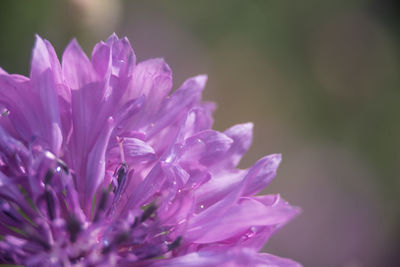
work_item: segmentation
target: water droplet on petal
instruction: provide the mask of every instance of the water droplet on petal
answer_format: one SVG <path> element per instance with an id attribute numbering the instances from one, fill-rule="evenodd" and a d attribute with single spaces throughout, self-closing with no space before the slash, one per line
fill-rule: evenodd
<path id="1" fill-rule="evenodd" d="M 172 161 L 172 155 L 169 155 L 165 160 L 166 163 L 171 163 Z"/>
<path id="2" fill-rule="evenodd" d="M 204 209 L 204 205 L 200 205 L 200 208 L 203 209 Z"/>

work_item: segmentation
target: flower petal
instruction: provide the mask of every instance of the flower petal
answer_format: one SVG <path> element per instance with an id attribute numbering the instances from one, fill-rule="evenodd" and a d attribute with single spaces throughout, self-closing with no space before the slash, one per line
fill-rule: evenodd
<path id="1" fill-rule="evenodd" d="M 234 249 L 229 251 L 223 252 L 207 251 L 207 250 L 191 253 L 173 258 L 163 260 L 159 260 L 149 263 L 149 266 L 154 267 L 206 267 L 210 266 L 233 267 L 301 267 L 301 265 L 291 260 L 274 256 L 266 253 L 257 253 L 254 251 L 247 249 Z"/>
<path id="2" fill-rule="evenodd" d="M 136 64 L 136 57 L 128 39 L 126 37 L 119 39 L 115 33 L 110 36 L 106 42 L 111 48 L 112 53 L 111 56 L 111 70 L 112 75 L 122 77 L 120 76 L 130 77 L 132 74 Z"/>
<path id="3" fill-rule="evenodd" d="M 151 120 L 154 121 L 154 125 L 151 124 L 146 131 L 149 138 L 156 134 L 160 132 L 163 128 L 173 124 L 173 122 L 180 120 L 185 117 L 187 113 L 192 107 L 196 103 L 200 100 L 201 96 L 201 92 L 205 85 L 207 78 L 204 74 L 201 76 L 197 76 L 187 80 L 183 84 L 177 91 L 175 91 L 171 97 L 163 100 L 161 107 Z"/>
<path id="4" fill-rule="evenodd" d="M 85 205 L 84 206 L 87 213 L 89 212 L 93 197 L 98 187 L 104 179 L 105 167 L 105 153 L 107 148 L 108 142 L 112 132 L 114 125 L 113 119 L 109 118 L 105 126 L 92 149 L 88 155 L 86 170 L 85 185 L 85 189 L 80 192 L 84 191 L 84 201 Z"/>
<path id="5" fill-rule="evenodd" d="M 142 95 L 147 96 L 147 106 L 146 110 L 150 112 L 158 110 L 160 102 L 167 96 L 170 91 L 172 87 L 172 72 L 170 68 L 164 60 L 160 58 L 156 58 L 154 59 L 150 59 L 139 63 L 136 67 L 133 73 L 133 77 L 132 86 L 127 93 L 126 98 L 129 99 L 140 97 Z"/>
<path id="6" fill-rule="evenodd" d="M 129 137 L 123 139 L 123 147 L 125 154 L 126 160 L 129 161 L 133 160 L 136 161 L 147 161 L 155 159 L 156 156 L 153 148 L 145 142 L 139 139 L 135 138 L 129 138 Z"/>
<path id="7" fill-rule="evenodd" d="M 244 154 L 246 153 L 250 146 L 252 141 L 252 137 L 253 123 L 247 123 L 243 124 L 235 125 L 224 132 L 227 136 L 233 139 L 233 143 L 230 149 L 227 153 L 227 157 L 226 159 L 228 168 L 233 168 L 237 165 Z"/>
<path id="8" fill-rule="evenodd" d="M 46 45 L 45 41 L 38 36 L 37 35 L 33 52 L 31 73 L 30 77 L 35 91 L 38 95 L 40 100 L 40 104 L 37 108 L 41 111 L 41 118 L 42 122 L 41 129 L 43 132 L 41 137 L 47 142 L 50 147 L 52 152 L 58 155 L 60 151 L 63 139 L 62 135 L 59 109 L 58 102 L 57 88 L 62 81 L 61 78 L 61 68 L 53 48 Z"/>
<path id="9" fill-rule="evenodd" d="M 206 130 L 196 134 L 185 140 L 183 147 L 183 153 L 179 161 L 184 165 L 190 164 L 191 165 L 196 164 L 201 164 L 207 166 L 218 163 L 222 155 L 226 153 L 232 144 L 233 140 L 227 136 L 219 132 L 211 130 Z"/>
<path id="10" fill-rule="evenodd" d="M 198 203 L 207 207 L 219 201 L 224 198 L 234 190 L 234 188 L 240 188 L 241 192 L 240 195 L 247 196 L 251 195 L 260 191 L 271 182 L 275 176 L 281 157 L 278 153 L 273 155 L 267 156 L 261 159 L 249 169 L 245 171 L 240 170 L 226 171 L 226 170 L 213 175 L 213 179 L 203 185 L 195 192 Z"/>
<path id="11" fill-rule="evenodd" d="M 100 43 L 96 44 L 92 52 L 92 56 L 91 59 L 93 67 L 100 79 L 103 79 L 109 71 L 110 70 L 111 60 L 111 50 L 110 46 L 103 42 L 98 42 Z"/>
<path id="12" fill-rule="evenodd" d="M 63 54 L 62 61 L 62 70 L 63 76 L 68 87 L 72 90 L 77 90 L 97 80 L 95 72 L 90 61 L 77 42 L 74 38 L 67 47 Z"/>
<path id="13" fill-rule="evenodd" d="M 32 91 L 31 84 L 28 78 L 18 75 L 0 74 L 0 102 L 9 112 L 8 117 L 15 130 L 21 138 L 27 142 L 32 142 L 33 137 L 41 136 L 41 126 L 42 120 L 39 116 L 37 107 L 39 102 L 36 94 Z"/>
<path id="14" fill-rule="evenodd" d="M 243 232 L 248 229 L 254 226 L 267 226 L 278 225 L 288 221 L 299 211 L 289 206 L 275 207 L 269 207 L 254 199 L 250 198 L 241 198 L 239 203 L 233 206 L 229 209 L 225 211 L 221 210 L 219 216 L 208 216 L 207 220 L 201 220 L 201 224 L 197 222 L 195 217 L 191 222 L 186 237 L 189 240 L 198 243 L 209 243 L 224 240 Z"/>

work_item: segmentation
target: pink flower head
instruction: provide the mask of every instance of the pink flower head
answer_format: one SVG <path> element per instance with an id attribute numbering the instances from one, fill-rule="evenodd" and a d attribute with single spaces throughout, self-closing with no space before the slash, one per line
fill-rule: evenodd
<path id="1" fill-rule="evenodd" d="M 299 210 L 291 206 L 277 195 L 255 196 L 274 178 L 281 158 L 278 154 L 264 157 L 246 171 L 235 167 L 250 146 L 253 126 L 249 123 L 234 126 L 222 133 L 211 129 L 214 104 L 200 101 L 207 77 L 203 75 L 190 78 L 172 93 L 172 71 L 163 59 L 152 59 L 136 64 L 136 58 L 128 40 L 112 35 L 107 41 L 98 43 L 93 50 L 90 60 L 74 39 L 63 53 L 61 65 L 51 44 L 37 36 L 34 45 L 30 77 L 7 73 L 0 68 L 0 224 L 0 261 L 7 264 L 21 264 L 27 266 L 300 266 L 293 261 L 258 252 L 273 233 L 297 214 Z"/>

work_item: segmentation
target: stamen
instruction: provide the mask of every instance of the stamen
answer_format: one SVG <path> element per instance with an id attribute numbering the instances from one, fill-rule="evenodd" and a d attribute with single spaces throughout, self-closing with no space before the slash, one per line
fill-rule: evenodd
<path id="1" fill-rule="evenodd" d="M 66 226 L 70 236 L 70 240 L 73 244 L 76 241 L 77 237 L 81 230 L 81 224 L 79 220 L 73 215 L 67 220 L 67 224 Z"/>
<path id="2" fill-rule="evenodd" d="M 116 186 L 113 188 L 114 196 L 112 203 L 111 208 L 108 212 L 112 214 L 114 213 L 116 206 L 121 196 L 124 191 L 127 179 L 128 168 L 126 164 L 127 163 L 122 163 L 122 164 L 116 171 L 116 173 L 114 173 L 114 177 L 116 174 L 117 178 L 117 186 Z"/>
<path id="3" fill-rule="evenodd" d="M 57 162 L 58 164 L 63 170 L 66 174 L 69 174 L 69 169 L 65 162 L 60 159 L 58 159 Z"/>
<path id="4" fill-rule="evenodd" d="M 168 249 L 169 251 L 174 249 L 180 246 L 182 239 L 182 238 L 180 235 L 179 237 L 175 239 L 172 243 L 168 245 Z"/>
<path id="5" fill-rule="evenodd" d="M 13 220 L 14 221 L 18 223 L 21 221 L 10 212 L 6 210 L 2 210 L 2 213 Z"/>
<path id="6" fill-rule="evenodd" d="M 17 185 L 18 188 L 21 193 L 24 197 L 25 199 L 33 210 L 37 211 L 38 209 L 34 202 L 30 197 L 28 193 L 21 185 Z"/>
<path id="7" fill-rule="evenodd" d="M 29 235 L 29 240 L 33 241 L 37 243 L 43 247 L 46 251 L 49 251 L 51 247 L 50 246 L 48 242 L 39 237 L 35 235 Z"/>
<path id="8" fill-rule="evenodd" d="M 149 205 L 144 207 L 145 210 L 144 211 L 142 214 L 140 222 L 142 222 L 146 220 L 151 216 L 152 216 L 157 209 L 157 206 L 153 203 L 152 203 Z"/>
<path id="9" fill-rule="evenodd" d="M 102 252 L 102 254 L 106 254 L 110 252 L 113 248 L 118 246 L 130 239 L 130 232 L 128 231 L 123 231 L 117 234 L 116 234 L 112 242 L 109 244 L 103 247 Z"/>
<path id="10" fill-rule="evenodd" d="M 20 222 L 21 222 L 13 213 L 11 209 L 10 204 L 8 202 L 1 199 L 0 200 L 0 206 L 1 212 L 15 222 L 19 223 Z"/>
<path id="11" fill-rule="evenodd" d="M 45 197 L 46 202 L 47 206 L 48 214 L 51 220 L 54 220 L 55 216 L 55 205 L 54 198 L 51 192 L 47 186 L 46 186 L 44 195 Z"/>
<path id="12" fill-rule="evenodd" d="M 46 173 L 45 175 L 44 182 L 47 186 L 48 183 L 49 185 L 54 174 L 54 171 L 51 169 L 49 169 Z"/>
<path id="13" fill-rule="evenodd" d="M 93 221 L 96 222 L 100 219 L 100 217 L 101 213 L 105 210 L 107 202 L 108 196 L 108 192 L 105 190 L 103 190 L 101 195 L 99 204 Z"/>
<path id="14" fill-rule="evenodd" d="M 137 226 L 139 222 L 139 218 L 136 216 L 133 223 L 132 223 L 130 228 L 132 229 L 136 227 Z"/>
<path id="15" fill-rule="evenodd" d="M 127 165 L 124 163 L 122 163 L 121 167 L 118 169 L 116 174 L 117 176 L 117 180 L 118 184 L 117 187 L 115 187 L 113 192 L 117 195 L 119 192 L 119 194 L 122 193 L 122 189 L 123 189 L 126 183 L 127 169 Z"/>

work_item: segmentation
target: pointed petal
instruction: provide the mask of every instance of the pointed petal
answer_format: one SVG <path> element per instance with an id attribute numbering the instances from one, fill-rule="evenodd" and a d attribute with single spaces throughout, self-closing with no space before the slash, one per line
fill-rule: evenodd
<path id="1" fill-rule="evenodd" d="M 113 119 L 109 118 L 106 125 L 101 133 L 92 149 L 89 153 L 87 162 L 85 183 L 84 196 L 86 215 L 89 212 L 94 194 L 104 178 L 105 168 L 105 153 L 107 148 L 108 142 L 112 132 L 114 125 Z"/>
<path id="2" fill-rule="evenodd" d="M 149 120 L 154 122 L 154 126 L 152 123 L 148 128 L 147 133 L 148 139 L 157 133 L 158 133 L 165 127 L 169 125 L 173 125 L 177 121 L 182 120 L 182 118 L 186 117 L 187 112 L 196 104 L 198 103 L 201 98 L 201 92 L 205 85 L 207 78 L 208 77 L 204 75 L 200 75 L 189 79 L 185 81 L 181 87 L 176 91 L 173 94 L 170 98 L 164 98 L 164 99 L 158 112 Z"/>
<path id="3" fill-rule="evenodd" d="M 64 79 L 67 85 L 72 90 L 77 90 L 83 87 L 88 84 L 96 81 L 96 75 L 91 63 L 75 39 L 69 44 L 64 52 L 62 59 L 62 70 Z"/>
<path id="4" fill-rule="evenodd" d="M 212 113 L 216 107 L 215 103 L 207 102 L 195 107 L 188 113 L 184 127 L 182 131 L 184 133 L 183 138 L 185 139 L 199 132 L 204 130 L 211 129 L 213 122 Z"/>
<path id="5" fill-rule="evenodd" d="M 226 135 L 233 139 L 233 143 L 230 149 L 227 153 L 226 163 L 228 168 L 234 168 L 239 162 L 242 156 L 246 153 L 250 146 L 252 141 L 252 136 L 253 124 L 251 123 L 242 124 L 236 125 L 230 128 L 224 132 Z"/>
<path id="6" fill-rule="evenodd" d="M 277 169 L 279 165 L 281 157 L 279 154 L 274 154 L 263 158 L 256 162 L 252 167 L 245 171 L 242 170 L 224 171 L 214 174 L 213 179 L 201 186 L 195 193 L 197 201 L 202 205 L 207 207 L 219 201 L 235 190 L 234 188 L 240 188 L 241 191 L 240 196 L 248 196 L 259 192 L 267 186 L 272 181 L 276 174 Z"/>
<path id="7" fill-rule="evenodd" d="M 199 133 L 185 140 L 183 147 L 183 154 L 180 161 L 185 162 L 187 164 L 201 164 L 207 166 L 217 163 L 221 157 L 221 156 L 225 154 L 232 144 L 233 140 L 227 136 L 217 131 L 210 130 L 206 130 Z"/>
<path id="8" fill-rule="evenodd" d="M 167 96 L 170 91 L 172 87 L 172 72 L 170 68 L 164 60 L 159 58 L 147 60 L 138 64 L 135 69 L 133 75 L 132 87 L 129 90 L 126 97 L 129 99 L 138 97 L 144 94 L 147 98 L 146 109 L 150 111 L 158 110 L 160 104 L 163 99 Z"/>
<path id="9" fill-rule="evenodd" d="M 124 76 L 128 77 L 132 75 L 134 69 L 136 64 L 136 57 L 129 41 L 126 37 L 121 39 L 120 39 L 114 34 L 109 37 L 109 39 L 105 42 L 111 47 L 112 55 L 111 60 L 112 74 L 118 76 Z"/>
<path id="10" fill-rule="evenodd" d="M 277 170 L 281 161 L 281 154 L 272 154 L 261 159 L 252 167 L 256 170 L 257 174 L 252 177 L 248 182 L 244 191 L 243 195 L 249 196 L 257 193 L 264 189 L 271 181 L 275 178 Z"/>
<path id="11" fill-rule="evenodd" d="M 136 191 L 130 196 L 125 206 L 122 210 L 122 213 L 126 213 L 130 210 L 141 206 L 147 203 L 152 196 L 156 193 L 160 191 L 166 179 L 161 163 L 157 163 L 151 170 L 142 183 L 138 187 Z"/>
<path id="12" fill-rule="evenodd" d="M 103 79 L 109 71 L 111 64 L 111 49 L 108 45 L 103 42 L 97 43 L 93 50 L 91 59 L 93 67 L 100 79 Z"/>
<path id="13" fill-rule="evenodd" d="M 36 37 L 35 45 L 33 51 L 31 71 L 31 81 L 34 88 L 32 89 L 39 95 L 40 103 L 37 108 L 41 110 L 41 119 L 43 123 L 42 134 L 41 138 L 50 145 L 51 151 L 57 155 L 60 151 L 63 138 L 62 137 L 60 117 L 60 113 L 58 103 L 57 89 L 58 85 L 61 81 L 61 71 L 59 63 L 54 51 L 50 45 L 50 51 L 44 40 L 37 36 Z"/>
<path id="14" fill-rule="evenodd" d="M 201 224 L 196 223 L 196 217 L 191 221 L 189 230 L 186 235 L 187 239 L 197 243 L 209 243 L 227 239 L 241 233 L 254 226 L 269 226 L 278 225 L 286 222 L 292 218 L 297 212 L 297 210 L 291 207 L 269 207 L 254 199 L 250 198 L 241 198 L 240 202 L 236 205 L 232 206 L 228 211 L 220 211 L 220 216 L 208 216 L 207 221 L 202 220 Z"/>

